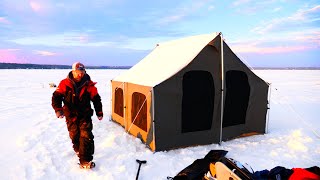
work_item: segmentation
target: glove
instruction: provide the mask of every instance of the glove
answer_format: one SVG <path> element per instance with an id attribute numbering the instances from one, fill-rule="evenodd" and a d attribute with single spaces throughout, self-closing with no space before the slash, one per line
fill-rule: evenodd
<path id="1" fill-rule="evenodd" d="M 62 119 L 60 118 L 64 118 L 64 114 L 63 111 L 59 110 L 60 111 L 56 111 L 56 117 Z"/>
<path id="2" fill-rule="evenodd" d="M 103 116 L 99 116 L 98 119 L 99 120 L 101 121 L 103 118 Z"/>

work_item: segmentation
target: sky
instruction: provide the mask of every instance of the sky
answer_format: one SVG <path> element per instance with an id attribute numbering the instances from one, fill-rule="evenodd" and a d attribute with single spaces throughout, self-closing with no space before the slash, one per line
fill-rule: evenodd
<path id="1" fill-rule="evenodd" d="M 221 32 L 226 42 L 241 59 L 253 67 L 284 67 L 289 66 L 320 67 L 320 0 L 230 0 L 226 1 L 214 0 L 201 0 L 195 1 L 189 0 L 179 1 L 165 0 L 159 1 L 97 0 L 0 0 L 0 62 L 44 64 L 57 64 L 70 65 L 76 61 L 80 61 L 87 65 L 97 65 L 132 66 L 143 58 L 159 43 L 188 36 L 217 32 Z"/>
<path id="2" fill-rule="evenodd" d="M 18 70 L 0 70 L 0 93 L 1 97 L 0 106 L 0 139 L 1 143 L 0 154 L 0 179 L 21 180 L 111 180 L 126 180 L 135 179 L 138 168 L 136 159 L 148 161 L 140 168 L 139 180 L 165 180 L 168 176 L 173 177 L 197 159 L 202 159 L 211 150 L 223 150 L 228 151 L 226 157 L 235 159 L 243 164 L 247 163 L 255 171 L 270 170 L 279 165 L 288 169 L 295 168 L 306 168 L 314 166 L 320 167 L 320 125 L 319 121 L 320 89 L 319 81 L 320 70 L 255 70 L 254 72 L 266 81 L 271 83 L 270 107 L 268 117 L 266 134 L 233 139 L 216 144 L 180 148 L 168 151 L 153 152 L 137 138 L 125 132 L 124 128 L 110 120 L 111 105 L 111 87 L 110 80 L 127 70 L 101 70 L 87 69 L 87 72 L 95 83 L 102 100 L 104 117 L 100 122 L 94 114 L 92 118 L 95 147 L 94 160 L 96 167 L 88 171 L 79 168 L 78 164 L 79 160 L 73 150 L 66 126 L 65 119 L 57 119 L 51 105 L 51 96 L 55 89 L 50 87 L 49 83 L 57 84 L 64 78 L 70 70 L 66 69 L 39 70 L 27 69 Z"/>

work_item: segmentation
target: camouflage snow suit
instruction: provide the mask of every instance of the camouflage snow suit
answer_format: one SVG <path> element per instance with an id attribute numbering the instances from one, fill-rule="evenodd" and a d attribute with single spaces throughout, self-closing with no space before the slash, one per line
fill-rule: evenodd
<path id="1" fill-rule="evenodd" d="M 92 82 L 90 76 L 87 74 L 85 74 L 81 81 L 77 83 L 73 80 L 72 72 L 70 72 L 67 78 L 62 80 L 57 88 L 54 92 L 52 96 L 52 106 L 56 113 L 59 111 L 65 115 L 66 119 L 67 129 L 68 129 L 70 138 L 73 144 L 73 150 L 77 153 L 79 157 L 80 163 L 86 162 L 90 162 L 93 158 L 94 150 L 94 137 L 92 133 L 92 128 L 93 128 L 91 116 L 92 116 L 94 111 L 91 107 L 91 100 L 93 103 L 94 107 L 97 117 L 103 117 L 101 98 L 95 86 L 96 83 Z"/>

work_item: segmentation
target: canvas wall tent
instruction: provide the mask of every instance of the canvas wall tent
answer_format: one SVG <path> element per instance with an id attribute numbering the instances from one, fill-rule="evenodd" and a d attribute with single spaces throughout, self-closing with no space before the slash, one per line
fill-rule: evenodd
<path id="1" fill-rule="evenodd" d="M 111 119 L 124 127 L 127 132 L 139 138 L 154 151 L 160 151 L 189 146 L 216 143 L 248 133 L 265 133 L 268 104 L 268 84 L 257 76 L 235 55 L 224 41 L 220 33 L 214 33 L 189 37 L 158 44 L 154 50 L 129 70 L 111 80 L 112 88 L 112 112 Z"/>

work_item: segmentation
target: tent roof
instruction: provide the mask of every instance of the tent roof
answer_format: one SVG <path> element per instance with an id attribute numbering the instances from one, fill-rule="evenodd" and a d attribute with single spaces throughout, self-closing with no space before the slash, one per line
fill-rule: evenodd
<path id="1" fill-rule="evenodd" d="M 210 34 L 198 35 L 170 41 L 158 44 L 155 49 L 139 62 L 127 71 L 114 78 L 113 81 L 126 82 L 153 87 L 174 75 L 187 65 L 199 54 L 201 50 L 215 38 L 220 33 L 212 33 Z"/>

